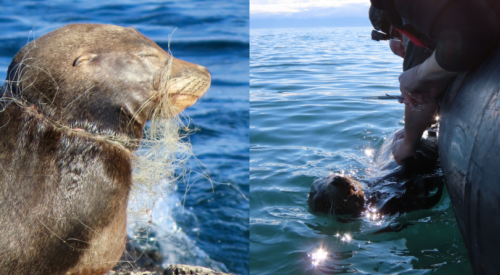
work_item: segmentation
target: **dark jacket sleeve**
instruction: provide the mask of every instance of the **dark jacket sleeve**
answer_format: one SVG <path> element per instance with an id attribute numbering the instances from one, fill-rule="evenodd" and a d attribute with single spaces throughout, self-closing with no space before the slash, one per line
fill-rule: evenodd
<path id="1" fill-rule="evenodd" d="M 433 40 L 436 44 L 436 58 L 439 65 L 445 70 L 458 72 L 471 69 L 483 62 L 500 44 L 500 30 L 497 17 L 486 1 L 482 0 L 395 0 L 395 5 L 398 12 L 414 26 L 418 30 Z"/>

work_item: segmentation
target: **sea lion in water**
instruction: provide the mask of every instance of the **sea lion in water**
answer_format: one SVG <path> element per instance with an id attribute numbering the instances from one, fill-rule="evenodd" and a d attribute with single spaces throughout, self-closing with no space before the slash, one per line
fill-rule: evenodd
<path id="1" fill-rule="evenodd" d="M 417 175 L 430 174 L 435 171 L 438 159 L 437 142 L 435 137 L 431 136 L 421 140 L 414 156 L 404 161 L 403 165 L 392 172 L 380 178 L 362 180 L 368 188 L 363 191 L 360 183 L 348 176 L 337 174 L 332 174 L 327 177 L 315 180 L 312 184 L 308 200 L 309 207 L 312 211 L 330 214 L 358 216 L 368 209 L 375 210 L 382 215 L 399 213 L 430 208 L 439 202 L 442 193 L 443 183 L 439 178 L 429 177 L 411 178 Z M 382 146 L 382 150 L 390 150 L 390 146 Z M 430 191 L 438 189 L 435 195 Z M 385 145 L 393 142 L 387 140 Z M 379 155 L 386 152 L 378 152 Z"/>
<path id="2" fill-rule="evenodd" d="M 359 213 L 364 209 L 365 197 L 360 184 L 355 180 L 349 177 L 338 174 L 333 174 L 327 177 L 315 180 L 311 186 L 308 202 L 311 209 L 315 212 L 321 212 L 329 214 L 340 214 L 355 215 Z"/>
<path id="3" fill-rule="evenodd" d="M 0 101 L 0 223 L 2 230 L 0 241 L 0 274 L 106 274 L 116 263 L 124 251 L 126 236 L 126 210 L 132 182 L 132 157 L 140 142 L 146 122 L 153 117 L 170 118 L 192 104 L 205 93 L 210 85 L 210 74 L 206 68 L 174 58 L 152 41 L 133 28 L 95 24 L 72 24 L 53 31 L 29 43 L 18 52 L 9 66 L 3 94 Z"/>

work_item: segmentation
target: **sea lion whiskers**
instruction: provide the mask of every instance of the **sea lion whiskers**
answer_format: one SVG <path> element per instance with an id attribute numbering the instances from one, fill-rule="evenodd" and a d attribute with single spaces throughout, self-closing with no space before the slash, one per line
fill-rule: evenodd
<path id="1" fill-rule="evenodd" d="M 331 205 L 329 210 L 328 213 L 329 216 L 333 216 L 335 212 L 334 204 L 332 203 L 329 204 Z M 326 198 L 325 199 L 326 201 Z"/>

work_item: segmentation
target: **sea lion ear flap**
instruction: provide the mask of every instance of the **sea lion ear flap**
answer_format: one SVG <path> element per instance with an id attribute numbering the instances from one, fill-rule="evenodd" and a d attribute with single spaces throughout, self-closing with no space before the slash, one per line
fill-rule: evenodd
<path id="1" fill-rule="evenodd" d="M 83 62 L 86 61 L 90 61 L 96 57 L 97 56 L 96 54 L 86 53 L 85 53 L 74 60 L 73 65 L 73 66 L 77 66 Z"/>

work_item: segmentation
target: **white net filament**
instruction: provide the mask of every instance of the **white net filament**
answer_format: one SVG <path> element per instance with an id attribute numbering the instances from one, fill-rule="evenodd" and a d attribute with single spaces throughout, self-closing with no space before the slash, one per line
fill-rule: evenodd
<path id="1" fill-rule="evenodd" d="M 151 223 L 152 214 L 150 213 L 157 201 L 171 193 L 179 181 L 185 181 L 187 171 L 186 166 L 187 160 L 193 156 L 191 144 L 187 138 L 191 131 L 183 131 L 189 128 L 184 123 L 182 118 L 169 100 L 169 83 L 173 57 L 170 51 L 170 38 L 169 41 L 169 51 L 170 57 L 165 67 L 158 74 L 159 82 L 158 91 L 155 97 L 157 104 L 152 113 L 151 118 L 144 130 L 140 148 L 134 153 L 133 187 L 129 199 L 129 220 L 133 220 L 140 224 Z"/>

